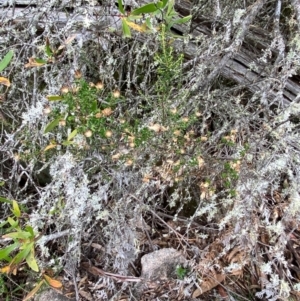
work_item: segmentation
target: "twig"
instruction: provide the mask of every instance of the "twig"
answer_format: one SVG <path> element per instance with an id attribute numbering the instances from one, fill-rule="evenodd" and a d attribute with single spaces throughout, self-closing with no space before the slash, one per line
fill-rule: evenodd
<path id="1" fill-rule="evenodd" d="M 69 234 L 70 234 L 70 229 L 66 230 L 65 230 L 61 232 L 52 234 L 46 236 L 42 236 L 40 240 L 39 239 L 39 243 L 44 244 L 45 244 L 50 241 L 53 240 L 57 239 L 63 236 L 65 236 Z"/>
<path id="2" fill-rule="evenodd" d="M 106 272 L 103 270 L 94 266 L 93 266 L 86 262 L 83 262 L 81 265 L 82 267 L 92 274 L 96 276 L 103 275 L 101 276 L 106 276 L 112 279 L 119 281 L 126 282 L 126 281 L 131 282 L 140 282 L 144 279 L 143 278 L 131 276 L 126 276 L 118 274 L 110 273 L 111 272 Z"/>

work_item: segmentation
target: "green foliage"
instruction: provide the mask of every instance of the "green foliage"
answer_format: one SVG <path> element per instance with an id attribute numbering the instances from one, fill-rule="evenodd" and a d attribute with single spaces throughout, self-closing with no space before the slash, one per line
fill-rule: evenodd
<path id="1" fill-rule="evenodd" d="M 59 133 L 63 136 L 61 141 L 53 140 L 44 150 L 55 148 L 59 145 L 64 146 L 72 146 L 78 150 L 78 144 L 74 141 L 79 134 L 85 140 L 84 144 L 86 149 L 94 149 L 99 147 L 99 143 L 103 142 L 101 146 L 104 152 L 109 152 L 117 148 L 120 138 L 126 142 L 133 144 L 131 147 L 138 147 L 151 138 L 151 132 L 148 128 L 141 126 L 140 121 L 129 116 L 122 116 L 115 114 L 116 109 L 122 110 L 123 105 L 126 107 L 125 99 L 121 96 L 119 91 L 108 92 L 104 92 L 102 83 L 95 84 L 90 84 L 81 79 L 77 81 L 75 86 L 72 92 L 68 92 L 59 96 L 49 96 L 47 97 L 52 107 L 51 111 L 49 115 L 50 121 L 44 130 L 44 134 L 53 133 Z"/>
<path id="2" fill-rule="evenodd" d="M 176 274 L 179 279 L 183 280 L 186 275 L 187 275 L 188 271 L 189 270 L 181 266 L 177 266 L 176 269 Z"/>
<path id="3" fill-rule="evenodd" d="M 237 171 L 234 167 L 236 167 L 236 165 L 234 165 L 234 162 L 226 162 L 224 165 L 224 169 L 221 175 L 222 178 L 224 182 L 224 187 L 227 188 L 231 188 L 234 186 L 234 182 L 238 179 L 239 175 Z"/>
<path id="4" fill-rule="evenodd" d="M 8 293 L 8 289 L 6 285 L 6 281 L 4 277 L 5 276 L 0 274 L 0 296 L 2 296 L 2 297 Z"/>
<path id="5" fill-rule="evenodd" d="M 9 273 L 14 272 L 15 274 L 18 267 L 22 262 L 26 261 L 27 264 L 33 271 L 38 272 L 39 270 L 35 257 L 35 246 L 36 236 L 33 229 L 30 225 L 25 225 L 23 228 L 21 224 L 22 218 L 21 211 L 17 202 L 14 200 L 11 202 L 12 208 L 11 208 L 13 216 L 11 217 L 7 217 L 7 220 L 0 225 L 1 230 L 5 233 L 2 237 L 4 238 L 11 239 L 13 243 L 1 249 L 0 250 L 0 260 L 5 261 L 9 263 L 9 265 L 1 268 L 1 273 Z"/>
<path id="6" fill-rule="evenodd" d="M 126 16 L 125 10 L 122 3 L 122 0 L 118 0 L 118 6 L 119 10 L 122 15 L 122 22 L 123 36 L 130 39 L 131 35 L 130 28 L 140 32 L 151 32 L 162 31 L 162 25 L 164 25 L 166 29 L 163 29 L 169 33 L 172 26 L 176 24 L 183 24 L 188 22 L 191 20 L 191 16 L 187 16 L 182 18 L 178 18 L 178 15 L 174 8 L 175 2 L 174 0 L 164 0 L 146 4 L 132 11 L 129 16 Z M 162 20 L 162 22 L 156 29 L 152 24 L 156 22 L 156 18 Z M 144 14 L 146 16 L 146 20 L 138 24 L 131 22 L 139 19 L 143 19 Z"/>
<path id="7" fill-rule="evenodd" d="M 11 61 L 14 53 L 13 52 L 11 49 L 4 57 L 0 62 L 0 72 L 2 72 L 8 65 Z M 4 77 L 0 77 L 0 84 L 6 85 L 8 88 L 10 85 L 10 80 Z"/>
<path id="8" fill-rule="evenodd" d="M 172 89 L 180 89 L 180 82 L 179 78 L 181 74 L 182 69 L 183 55 L 176 56 L 173 51 L 173 48 L 169 45 L 170 41 L 166 36 L 166 28 L 163 24 L 160 36 L 161 46 L 161 51 L 155 55 L 155 61 L 157 65 L 157 80 L 155 85 L 157 93 L 159 97 L 161 105 L 162 111 L 162 123 L 165 124 L 166 114 L 166 110 L 165 106 L 171 95 Z M 177 81 L 176 87 L 173 83 Z"/>
<path id="9" fill-rule="evenodd" d="M 0 62 L 0 72 L 2 72 L 8 65 L 11 61 L 14 53 L 13 52 L 11 49 L 4 57 Z"/>

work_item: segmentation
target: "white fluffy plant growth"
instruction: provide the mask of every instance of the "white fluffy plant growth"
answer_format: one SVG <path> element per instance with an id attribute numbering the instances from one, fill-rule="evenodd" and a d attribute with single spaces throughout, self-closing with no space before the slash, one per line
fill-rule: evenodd
<path id="1" fill-rule="evenodd" d="M 92 219 L 99 214 L 102 208 L 102 203 L 107 197 L 107 188 L 104 186 L 102 190 L 95 193 L 90 193 L 89 182 L 87 176 L 82 168 L 71 153 L 66 152 L 65 154 L 56 156 L 50 167 L 50 173 L 52 180 L 38 200 L 37 210 L 31 214 L 30 222 L 37 231 L 49 227 L 53 226 L 53 232 L 58 234 L 62 232 L 66 235 L 67 233 L 66 245 L 64 246 L 63 259 L 67 266 L 76 266 L 80 260 L 82 239 L 88 232 L 88 230 L 92 223 Z M 44 252 L 46 247 L 43 243 L 43 238 L 39 241 L 39 245 Z M 49 255 L 47 250 L 45 254 Z M 46 238 L 46 242 L 50 239 Z"/>

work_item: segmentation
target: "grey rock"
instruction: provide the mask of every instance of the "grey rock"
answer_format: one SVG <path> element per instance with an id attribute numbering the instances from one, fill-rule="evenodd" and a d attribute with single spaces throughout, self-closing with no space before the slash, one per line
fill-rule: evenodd
<path id="1" fill-rule="evenodd" d="M 76 299 L 72 298 L 73 299 L 68 298 L 65 296 L 56 292 L 56 291 L 49 289 L 51 290 L 46 290 L 40 293 L 36 296 L 34 300 L 37 301 L 76 301 Z"/>
<path id="2" fill-rule="evenodd" d="M 152 283 L 152 288 L 160 285 L 160 281 L 177 278 L 176 271 L 176 266 L 181 266 L 185 267 L 188 261 L 184 257 L 180 252 L 172 248 L 166 248 L 144 255 L 141 259 L 141 264 L 142 268 L 141 277 L 144 280 L 141 282 L 136 284 L 133 293 L 136 298 L 139 299 L 147 288 L 147 284 Z"/>
<path id="3" fill-rule="evenodd" d="M 187 263 L 187 261 L 182 254 L 178 251 L 174 249 L 170 248 L 166 248 L 144 255 L 141 259 L 142 270 L 141 277 L 146 280 L 165 279 L 172 278 L 176 278 L 176 266 L 185 266 Z"/>

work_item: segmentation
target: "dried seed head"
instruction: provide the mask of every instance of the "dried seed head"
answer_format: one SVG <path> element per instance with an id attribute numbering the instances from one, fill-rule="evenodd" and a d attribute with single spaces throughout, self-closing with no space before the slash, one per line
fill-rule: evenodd
<path id="1" fill-rule="evenodd" d="M 184 138 L 188 141 L 190 141 L 190 137 L 188 132 L 185 136 L 184 134 Z"/>
<path id="2" fill-rule="evenodd" d="M 116 90 L 113 92 L 113 97 L 115 98 L 119 98 L 120 96 L 120 91 Z"/>
<path id="3" fill-rule="evenodd" d="M 180 130 L 176 130 L 172 133 L 176 136 L 180 136 L 181 135 L 181 131 Z"/>
<path id="4" fill-rule="evenodd" d="M 63 86 L 60 90 L 62 94 L 65 94 L 69 92 L 69 88 L 67 86 Z"/>
<path id="5" fill-rule="evenodd" d="M 59 123 L 59 125 L 64 127 L 65 125 L 66 127 L 66 120 L 60 120 Z"/>
<path id="6" fill-rule="evenodd" d="M 84 134 L 85 136 L 89 138 L 90 137 L 91 137 L 93 133 L 92 132 L 91 130 L 87 130 Z"/>
<path id="7" fill-rule="evenodd" d="M 135 137 L 133 136 L 128 136 L 128 141 L 131 143 L 133 143 L 135 139 Z"/>
<path id="8" fill-rule="evenodd" d="M 20 159 L 20 155 L 18 153 L 14 153 L 14 159 L 17 163 Z"/>
<path id="9" fill-rule="evenodd" d="M 105 109 L 100 112 L 104 115 L 102 116 L 110 116 L 113 112 L 114 111 L 110 108 L 105 108 Z"/>
<path id="10" fill-rule="evenodd" d="M 119 159 L 121 155 L 122 154 L 118 153 L 114 155 L 113 154 L 111 158 L 113 158 L 111 159 L 115 161 L 119 160 Z"/>
<path id="11" fill-rule="evenodd" d="M 168 130 L 169 129 L 159 124 L 150 124 L 148 127 L 149 129 L 157 133 L 162 132 L 164 132 Z"/>
<path id="12" fill-rule="evenodd" d="M 149 182 L 152 177 L 151 175 L 147 174 L 145 174 L 142 180 L 142 182 L 147 183 Z"/>
<path id="13" fill-rule="evenodd" d="M 174 165 L 174 161 L 170 159 L 167 159 L 166 162 L 171 165 Z"/>
<path id="14" fill-rule="evenodd" d="M 95 87 L 95 84 L 91 82 L 89 82 L 89 86 L 91 87 Z"/>
<path id="15" fill-rule="evenodd" d="M 97 84 L 96 82 L 96 87 L 98 90 L 102 90 L 104 87 L 103 83 L 102 82 L 98 82 Z"/>
<path id="16" fill-rule="evenodd" d="M 174 163 L 174 166 L 179 166 L 181 162 L 182 161 L 178 160 Z"/>
<path id="17" fill-rule="evenodd" d="M 79 91 L 79 87 L 77 86 L 73 86 L 72 89 L 72 93 L 77 93 Z"/>
<path id="18" fill-rule="evenodd" d="M 80 70 L 76 70 L 74 76 L 76 79 L 80 79 L 82 76 L 82 74 Z"/>
<path id="19" fill-rule="evenodd" d="M 50 106 L 46 106 L 43 111 L 43 113 L 47 115 L 51 113 L 52 110 L 51 110 Z"/>
<path id="20" fill-rule="evenodd" d="M 105 134 L 106 137 L 108 138 L 112 137 L 113 133 L 111 132 L 113 131 L 107 130 Z"/>
<path id="21" fill-rule="evenodd" d="M 160 132 L 161 128 L 161 125 L 157 124 L 152 124 L 148 126 L 149 129 L 157 133 Z"/>
<path id="22" fill-rule="evenodd" d="M 133 165 L 133 160 L 129 159 L 125 162 L 125 166 L 129 166 Z"/>
<path id="23" fill-rule="evenodd" d="M 198 156 L 197 159 L 198 163 L 198 167 L 201 168 L 205 163 L 204 159 L 200 156 Z"/>

